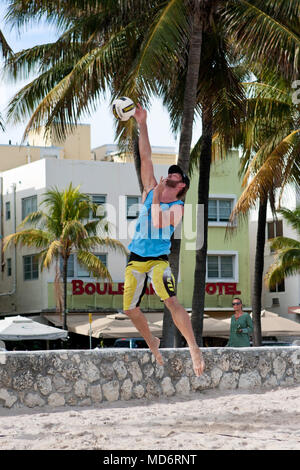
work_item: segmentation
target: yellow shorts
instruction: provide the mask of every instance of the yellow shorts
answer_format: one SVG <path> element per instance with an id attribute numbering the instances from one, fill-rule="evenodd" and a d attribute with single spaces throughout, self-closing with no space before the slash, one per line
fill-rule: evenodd
<path id="1" fill-rule="evenodd" d="M 168 260 L 162 259 L 147 259 L 147 261 L 138 261 L 129 259 L 125 272 L 124 294 L 123 301 L 123 307 L 124 311 L 133 309 L 139 305 L 146 290 L 148 278 L 150 280 L 155 292 L 161 299 L 163 301 L 171 297 L 176 295 L 175 290 L 175 280 L 170 267 Z"/>

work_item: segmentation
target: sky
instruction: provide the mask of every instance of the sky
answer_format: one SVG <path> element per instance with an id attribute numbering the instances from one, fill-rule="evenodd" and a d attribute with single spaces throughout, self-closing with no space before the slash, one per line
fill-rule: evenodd
<path id="1" fill-rule="evenodd" d="M 5 0 L 1 0 L 0 9 L 0 28 L 9 44 L 15 52 L 41 44 L 54 41 L 57 35 L 54 27 L 44 23 L 34 24 L 30 25 L 19 34 L 3 21 L 6 9 Z M 114 120 L 109 103 L 109 97 L 102 97 L 96 111 L 89 116 L 81 119 L 80 123 L 85 124 L 90 124 L 91 128 L 91 147 L 94 148 L 102 145 L 115 143 L 115 131 Z M 164 109 L 160 100 L 154 99 L 151 103 L 148 112 L 148 127 L 150 143 L 154 146 L 171 146 L 178 150 L 179 142 L 179 136 L 176 136 L 171 132 L 170 123 L 166 109 Z M 0 87 L 0 113 L 5 120 L 7 106 L 10 100 L 14 95 L 27 82 L 9 82 L 6 76 L 4 80 L 1 74 Z M 8 144 L 10 139 L 13 145 L 17 144 L 21 144 L 23 133 L 27 123 L 26 119 L 21 124 L 15 125 L 8 123 L 5 124 L 6 129 L 4 133 L 0 128 L 0 144 Z M 197 141 L 201 133 L 201 126 L 199 121 L 194 127 L 193 138 L 192 145 Z"/>

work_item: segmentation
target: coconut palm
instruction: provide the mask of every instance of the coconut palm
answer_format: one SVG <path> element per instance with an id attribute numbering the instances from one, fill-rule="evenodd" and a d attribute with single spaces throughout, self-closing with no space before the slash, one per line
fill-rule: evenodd
<path id="1" fill-rule="evenodd" d="M 201 344 L 203 315 L 204 309 L 207 243 L 207 212 L 212 141 L 213 130 L 219 130 L 224 145 L 230 144 L 226 134 L 227 129 L 222 111 L 227 115 L 227 122 L 230 126 L 241 113 L 231 113 L 239 109 L 241 92 L 228 94 L 229 86 L 220 86 L 216 94 L 216 81 L 224 79 L 224 75 L 218 73 L 230 55 L 237 59 L 243 53 L 248 56 L 248 60 L 264 60 L 270 67 L 276 65 L 285 77 L 294 77 L 299 67 L 298 55 L 291 66 L 282 60 L 284 56 L 292 55 L 300 44 L 297 23 L 300 3 L 289 5 L 290 11 L 274 9 L 271 2 L 245 2 L 226 2 L 225 8 L 222 2 L 201 2 L 200 13 L 193 10 L 195 3 L 190 3 L 186 11 L 189 23 L 195 26 L 193 14 L 199 17 L 197 33 L 194 37 L 194 44 L 198 46 L 198 51 L 201 55 L 191 68 L 193 75 L 198 74 L 198 91 L 196 103 L 201 107 L 203 126 L 201 145 L 199 192 L 198 203 L 204 204 L 204 243 L 202 249 L 197 252 L 193 301 L 192 321 L 198 343 Z M 188 41 L 190 47 L 188 55 L 181 55 L 178 62 L 173 59 L 170 70 L 171 74 L 167 73 L 169 64 L 165 57 L 161 66 L 165 75 L 158 78 L 161 85 L 159 90 L 168 106 L 173 123 L 175 118 L 181 119 L 181 141 L 185 144 L 179 147 L 178 163 L 186 171 L 190 153 L 190 140 L 195 104 L 192 85 L 191 90 L 192 102 L 186 94 L 191 82 L 184 73 L 187 68 L 187 62 L 192 59 L 192 35 Z M 136 70 L 145 70 L 147 66 L 147 57 L 156 54 L 157 46 L 154 33 L 156 27 L 161 25 L 157 22 L 146 38 Z M 212 74 L 209 81 L 207 70 L 208 61 L 203 60 L 202 53 L 208 38 L 213 39 L 211 47 L 207 47 L 206 52 L 213 50 L 222 51 L 222 47 L 218 47 L 218 41 L 227 46 L 227 54 L 221 54 L 211 60 Z M 177 277 L 179 252 L 179 241 L 173 241 L 170 261 L 175 277 Z M 126 81 L 126 90 L 133 90 L 135 82 Z M 171 331 L 170 319 L 164 314 L 164 325 L 167 321 L 167 330 Z M 235 82 L 231 79 L 231 90 L 239 90 Z M 188 126 L 184 126 L 184 115 L 186 108 Z M 172 85 L 179 93 L 172 93 Z M 137 79 L 139 73 L 131 73 Z M 236 95 L 236 107 L 232 106 Z M 227 72 L 224 82 L 230 77 Z M 167 84 L 164 90 L 164 77 Z M 264 28 L 263 42 L 261 32 Z M 180 87 L 182 79 L 185 86 Z M 225 96 L 221 96 L 225 89 Z M 217 126 L 221 121 L 223 125 Z M 190 31 L 196 32 L 196 28 Z M 164 14 L 160 19 L 164 19 Z"/>
<path id="2" fill-rule="evenodd" d="M 101 93 L 109 88 L 114 95 L 118 93 L 127 94 L 145 104 L 153 94 L 168 94 L 168 89 L 163 85 L 168 82 L 170 86 L 178 79 L 176 65 L 181 65 L 182 70 L 188 68 L 182 100 L 174 98 L 174 105 L 180 104 L 182 130 L 178 162 L 186 172 L 189 160 L 195 106 L 197 102 L 197 83 L 201 87 L 199 77 L 201 50 L 204 32 L 214 28 L 216 23 L 212 18 L 216 14 L 225 27 L 225 40 L 239 51 L 250 55 L 253 60 L 266 60 L 279 66 L 280 70 L 288 76 L 298 67 L 298 59 L 294 60 L 292 68 L 286 58 L 294 53 L 299 45 L 296 22 L 299 17 L 299 2 L 282 0 L 276 2 L 259 0 L 218 1 L 196 0 L 192 1 L 176 0 L 161 2 L 155 1 L 107 2 L 103 1 L 59 2 L 42 0 L 22 2 L 15 0 L 11 2 L 9 18 L 18 25 L 42 14 L 58 23 L 64 32 L 56 43 L 41 46 L 19 53 L 7 64 L 16 77 L 23 71 L 32 71 L 35 66 L 40 66 L 39 76 L 17 94 L 11 105 L 9 115 L 16 120 L 31 116 L 26 132 L 44 123 L 48 129 L 56 122 L 55 131 L 62 136 L 79 119 L 80 115 L 95 106 Z M 129 122 L 127 127 L 118 128 L 118 136 L 124 134 L 124 128 L 134 133 L 133 123 Z M 178 261 L 178 246 L 173 254 Z M 205 119 L 212 113 L 208 106 Z M 205 164 L 210 165 L 209 156 Z M 293 28 L 286 27 L 293 22 Z M 204 179 L 210 174 L 206 171 Z"/>
<path id="3" fill-rule="evenodd" d="M 270 267 L 265 277 L 268 287 L 275 287 L 277 283 L 282 282 L 286 277 L 300 273 L 300 241 L 298 240 L 281 236 L 274 238 L 271 242 L 271 249 L 275 251 L 276 260 Z M 278 211 L 284 218 L 289 225 L 300 235 L 300 207 L 298 207 L 294 210 L 283 208 Z"/>
<path id="4" fill-rule="evenodd" d="M 127 255 L 127 251 L 119 241 L 109 237 L 107 221 L 101 219 L 96 215 L 97 205 L 91 203 L 89 197 L 79 191 L 79 187 L 75 188 L 70 184 L 68 188 L 62 191 L 54 188 L 46 192 L 42 203 L 45 207 L 46 211 L 39 210 L 28 215 L 20 225 L 21 230 L 6 237 L 4 243 L 4 251 L 11 244 L 38 248 L 39 251 L 37 255 L 40 261 L 41 269 L 48 268 L 55 262 L 58 269 L 62 259 L 63 299 L 63 328 L 67 330 L 67 270 L 68 260 L 72 252 L 76 252 L 78 262 L 89 271 L 92 276 L 112 280 L 107 268 L 93 252 L 100 247 L 105 247 Z M 91 212 L 94 219 L 89 219 Z M 31 228 L 23 228 L 28 224 Z M 60 277 L 57 272 L 56 280 Z"/>
<path id="5" fill-rule="evenodd" d="M 12 54 L 12 50 L 6 40 L 1 30 L 0 31 L 0 47 L 3 57 L 6 58 L 10 55 Z M 3 119 L 0 113 L 0 127 L 4 132 L 5 128 L 3 123 Z"/>
<path id="6" fill-rule="evenodd" d="M 248 94 L 246 117 L 245 121 L 241 123 L 236 135 L 236 143 L 242 145 L 243 151 L 243 157 L 241 163 L 241 174 L 245 174 L 242 184 L 245 188 L 236 205 L 231 216 L 232 221 L 237 215 L 247 214 L 251 207 L 256 207 L 258 202 L 258 223 L 256 241 L 256 248 L 254 268 L 254 278 L 252 302 L 253 318 L 253 337 L 255 345 L 261 345 L 261 324 L 260 320 L 261 308 L 261 298 L 263 283 L 265 237 L 267 206 L 269 201 L 274 215 L 275 213 L 274 193 L 281 187 L 279 197 L 287 183 L 299 184 L 300 179 L 299 156 L 300 145 L 299 134 L 300 130 L 299 121 L 299 106 L 293 103 L 291 86 L 283 79 L 268 72 L 261 75 L 269 78 L 269 82 L 254 82 L 245 84 Z"/>

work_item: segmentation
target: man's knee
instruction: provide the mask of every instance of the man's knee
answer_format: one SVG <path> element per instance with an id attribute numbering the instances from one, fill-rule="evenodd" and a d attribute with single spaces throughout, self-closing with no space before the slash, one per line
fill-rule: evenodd
<path id="1" fill-rule="evenodd" d="M 138 308 L 140 307 L 135 307 L 135 308 L 127 310 L 124 310 L 124 314 L 125 314 L 130 318 L 135 317 L 141 313 L 140 309 Z"/>
<path id="2" fill-rule="evenodd" d="M 179 304 L 179 302 L 176 296 L 172 296 L 168 298 L 167 298 L 164 302 L 166 306 L 170 309 L 172 308 L 176 308 Z"/>

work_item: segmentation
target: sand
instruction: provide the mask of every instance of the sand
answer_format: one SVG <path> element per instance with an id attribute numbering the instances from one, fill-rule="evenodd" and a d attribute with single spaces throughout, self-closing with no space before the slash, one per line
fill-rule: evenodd
<path id="1" fill-rule="evenodd" d="M 35 408 L 9 409 L 0 407 L 0 449 L 7 450 L 163 450 L 280 450 L 300 450 L 300 385 L 261 392 L 212 390 L 199 392 L 183 397 L 159 398 L 151 401 L 145 399 L 102 403 L 92 407 Z"/>

